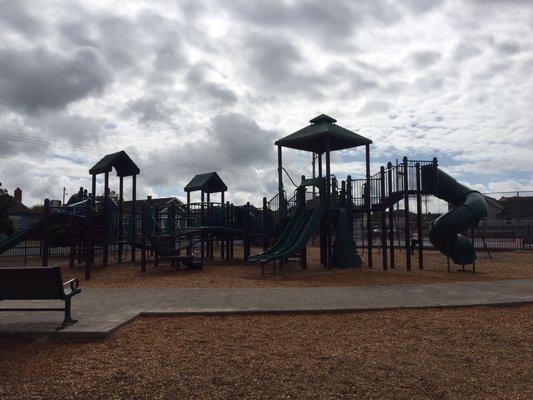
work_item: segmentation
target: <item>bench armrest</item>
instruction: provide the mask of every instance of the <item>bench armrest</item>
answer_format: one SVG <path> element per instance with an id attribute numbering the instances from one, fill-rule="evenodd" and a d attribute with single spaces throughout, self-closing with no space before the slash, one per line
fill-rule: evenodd
<path id="1" fill-rule="evenodd" d="M 64 283 L 63 284 L 64 289 L 70 289 L 70 291 L 65 293 L 66 296 L 70 297 L 81 292 L 81 290 L 79 287 L 79 281 L 76 277 Z"/>

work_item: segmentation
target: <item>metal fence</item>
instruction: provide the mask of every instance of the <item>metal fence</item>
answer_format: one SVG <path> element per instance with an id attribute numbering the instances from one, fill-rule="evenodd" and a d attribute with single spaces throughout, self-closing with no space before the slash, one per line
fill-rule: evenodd
<path id="1" fill-rule="evenodd" d="M 0 255 L 0 261 L 37 259 L 42 257 L 42 245 L 40 241 L 24 241 L 1 254 Z M 70 255 L 70 246 L 63 246 L 59 247 L 49 247 L 49 257 L 66 257 Z M 95 256 L 101 255 L 103 251 L 101 247 L 94 248 Z M 114 251 L 113 246 L 110 246 L 110 251 Z"/>
<path id="2" fill-rule="evenodd" d="M 468 231 L 462 232 L 462 234 L 470 238 L 473 242 L 475 249 L 506 250 L 533 250 L 533 224 L 529 225 L 489 225 L 476 227 Z M 367 242 L 367 234 L 366 227 L 362 225 L 361 220 L 356 220 L 354 223 L 354 238 L 358 246 L 366 246 Z M 405 227 L 401 225 L 393 228 L 394 243 L 395 247 L 405 247 Z M 381 242 L 381 225 L 373 222 L 372 235 L 371 239 L 375 246 L 380 246 Z M 429 224 L 425 224 L 422 228 L 423 234 L 422 241 L 424 248 L 432 249 L 433 247 L 428 237 Z M 416 225 L 412 224 L 410 228 L 411 233 L 416 233 Z M 389 232 L 387 229 L 387 246 L 389 246 Z"/>

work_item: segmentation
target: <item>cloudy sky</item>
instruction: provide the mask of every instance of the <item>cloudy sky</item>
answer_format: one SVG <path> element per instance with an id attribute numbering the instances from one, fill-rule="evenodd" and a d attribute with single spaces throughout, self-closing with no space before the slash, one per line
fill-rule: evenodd
<path id="1" fill-rule="evenodd" d="M 63 186 L 72 194 L 80 186 L 89 186 L 88 170 L 101 156 L 124 148 L 142 169 L 139 179 L 140 195 L 183 195 L 182 188 L 194 174 L 216 170 L 229 185 L 229 199 L 239 203 L 275 194 L 276 186 L 275 140 L 308 124 L 308 120 L 322 112 L 335 117 L 341 125 L 372 139 L 372 170 L 403 155 L 419 159 L 439 158 L 441 166 L 464 182 L 484 191 L 533 189 L 533 1 L 460 0 L 456 1 L 419 0 L 303 1 L 276 0 L 136 1 L 86 1 L 0 0 L 0 182 L 11 191 L 18 186 L 23 189 L 25 204 L 35 204 L 45 197 L 61 198 Z M 358 150 L 335 153 L 333 171 L 340 179 L 349 174 L 361 176 L 363 152 Z M 284 155 L 287 168 L 294 177 L 310 173 L 310 154 L 287 150 Z"/>

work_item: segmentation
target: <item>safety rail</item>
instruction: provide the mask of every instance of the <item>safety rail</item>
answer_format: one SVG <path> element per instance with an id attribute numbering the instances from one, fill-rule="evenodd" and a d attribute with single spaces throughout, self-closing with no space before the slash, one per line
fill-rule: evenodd
<path id="1" fill-rule="evenodd" d="M 278 192 L 277 194 L 267 201 L 267 208 L 270 212 L 272 216 L 275 225 L 279 224 L 280 220 L 280 197 Z M 285 198 L 285 192 L 281 192 L 283 193 L 283 198 Z"/>
<path id="2" fill-rule="evenodd" d="M 287 217 L 289 217 L 289 218 L 293 216 L 296 210 L 297 206 L 297 195 L 296 190 L 293 195 L 290 199 L 287 200 Z"/>
<path id="3" fill-rule="evenodd" d="M 279 209 L 279 193 L 277 193 L 277 194 L 267 201 L 267 208 L 271 211 L 278 211 Z"/>
<path id="4" fill-rule="evenodd" d="M 411 194 L 416 192 L 420 189 L 417 185 L 417 176 L 424 166 L 432 165 L 436 166 L 436 160 L 408 160 L 404 158 L 403 162 L 394 165 L 389 163 L 381 168 L 379 172 L 370 176 L 368 180 L 365 178 L 355 179 L 351 180 L 351 194 L 353 207 L 357 209 L 366 210 L 387 207 L 398 201 L 407 193 Z M 418 184 L 422 193 L 421 182 L 421 176 L 418 175 Z"/>

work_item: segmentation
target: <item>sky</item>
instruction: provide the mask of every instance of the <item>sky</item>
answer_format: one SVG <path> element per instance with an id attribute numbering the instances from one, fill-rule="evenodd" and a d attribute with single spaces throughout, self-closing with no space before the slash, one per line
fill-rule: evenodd
<path id="1" fill-rule="evenodd" d="M 371 139 L 372 172 L 377 172 L 380 165 L 404 156 L 425 161 L 437 156 L 440 167 L 471 187 L 485 192 L 533 189 L 533 0 L 426 0 L 294 1 L 284 0 L 104 1 L 0 0 L 0 183 L 11 192 L 20 186 L 25 205 L 41 203 L 44 198 L 61 199 L 63 188 L 71 195 L 81 186 L 90 187 L 89 168 L 106 154 L 124 149 L 142 170 L 138 180 L 139 196 L 183 196 L 183 187 L 195 174 L 217 171 L 229 188 L 227 199 L 240 204 L 247 201 L 258 204 L 263 196 L 272 197 L 277 189 L 275 140 L 306 126 L 309 120 L 323 112 L 338 120 L 338 124 Z M 363 177 L 364 150 L 355 149 L 333 153 L 332 172 L 340 179 L 348 175 Z M 284 164 L 295 181 L 302 175 L 311 175 L 311 154 L 285 149 Z M 114 173 L 111 179 L 112 189 L 119 187 Z M 290 192 L 292 185 L 287 179 L 284 185 Z"/>

